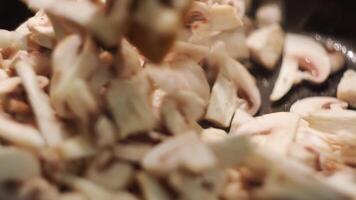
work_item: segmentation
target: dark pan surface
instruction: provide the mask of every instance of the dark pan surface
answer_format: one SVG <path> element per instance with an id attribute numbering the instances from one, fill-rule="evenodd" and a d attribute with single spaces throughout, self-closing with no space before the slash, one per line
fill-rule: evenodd
<path id="1" fill-rule="evenodd" d="M 344 0 L 337 1 L 327 0 L 285 0 L 285 15 L 286 19 L 284 25 L 287 31 L 302 33 L 315 37 L 317 35 L 322 35 L 324 40 L 329 38 L 336 42 L 341 44 L 346 48 L 345 54 L 352 52 L 356 49 L 356 28 L 355 24 L 356 16 L 356 2 Z M 269 96 L 272 90 L 279 71 L 269 72 L 264 70 L 255 63 L 251 71 L 255 76 L 262 95 L 262 107 L 259 114 L 281 111 L 288 111 L 290 107 L 296 100 L 312 96 L 335 96 L 338 83 L 344 71 L 349 68 L 356 69 L 356 65 L 355 58 L 347 57 L 346 66 L 344 69 L 328 78 L 328 79 L 323 85 L 315 85 L 305 82 L 293 88 L 284 98 L 277 102 L 273 103 L 269 101 Z"/>
<path id="2" fill-rule="evenodd" d="M 283 26 L 289 31 L 302 33 L 312 35 L 321 34 L 327 38 L 332 38 L 346 47 L 348 51 L 353 51 L 356 47 L 356 27 L 355 23 L 356 17 L 356 1 L 348 0 L 285 0 L 285 15 L 286 19 Z M 347 60 L 345 69 L 332 76 L 323 85 L 313 85 L 309 83 L 303 83 L 295 87 L 280 101 L 273 103 L 269 102 L 269 96 L 271 92 L 278 74 L 278 70 L 271 72 L 266 71 L 256 64 L 252 63 L 251 71 L 256 78 L 258 85 L 260 89 L 263 101 L 262 107 L 259 114 L 261 114 L 279 111 L 287 111 L 296 100 L 306 97 L 313 96 L 335 96 L 337 85 L 344 71 L 348 68 L 352 68 L 356 69 L 356 62 L 352 62 L 352 58 Z M 27 10 L 25 6 L 18 0 L 0 0 L 0 28 L 12 30 L 32 14 Z M 261 0 L 255 0 L 255 8 Z"/>

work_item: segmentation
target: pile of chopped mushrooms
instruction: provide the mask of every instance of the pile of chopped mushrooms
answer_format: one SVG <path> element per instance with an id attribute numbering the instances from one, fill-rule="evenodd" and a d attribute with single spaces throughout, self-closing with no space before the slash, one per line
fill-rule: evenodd
<path id="1" fill-rule="evenodd" d="M 242 63 L 250 60 L 271 71 L 280 67 L 279 76 L 269 99 L 277 102 L 296 85 L 304 81 L 321 84 L 344 66 L 344 59 L 341 53 L 319 43 L 309 36 L 286 32 L 281 28 L 283 13 L 281 0 L 262 0 L 253 17 L 247 15 L 252 6 L 249 0 L 23 0 L 36 14 L 13 31 L 0 30 L 0 199 L 13 200 L 243 200 L 253 199 L 340 200 L 356 199 L 356 111 L 350 108 L 356 108 L 356 71 L 347 70 L 338 86 L 337 97 L 311 97 L 295 102 L 289 111 L 256 116 L 260 108 L 262 99 L 254 77 Z"/>

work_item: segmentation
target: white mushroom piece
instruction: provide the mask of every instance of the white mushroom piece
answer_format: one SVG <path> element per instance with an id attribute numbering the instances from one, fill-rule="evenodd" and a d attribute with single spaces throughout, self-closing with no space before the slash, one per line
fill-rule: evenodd
<path id="1" fill-rule="evenodd" d="M 49 99 L 42 90 L 38 84 L 38 82 L 36 79 L 36 75 L 31 66 L 24 60 L 20 60 L 15 63 L 15 67 L 18 74 L 21 77 L 23 85 L 25 89 L 31 105 L 35 114 L 37 123 L 40 131 L 45 141 L 48 145 L 52 147 L 58 145 L 62 141 L 64 136 L 61 125 L 55 115 L 54 111 L 50 105 Z"/>
<path id="2" fill-rule="evenodd" d="M 274 24 L 278 24 L 282 23 L 283 19 L 283 12 L 282 8 L 283 0 L 263 0 L 259 2 L 261 3 L 257 9 L 256 14 L 256 18 L 258 26 L 261 27 L 268 26 Z"/>
<path id="3" fill-rule="evenodd" d="M 311 114 L 317 111 L 324 110 L 338 110 L 347 109 L 348 105 L 346 102 L 336 98 L 332 97 L 325 97 L 317 96 L 315 97 L 310 97 L 302 99 L 297 101 L 291 106 L 290 111 L 299 115 L 304 118 L 308 117 Z"/>
<path id="4" fill-rule="evenodd" d="M 166 127 L 171 133 L 178 134 L 190 130 L 196 121 L 203 117 L 205 109 L 209 101 L 210 93 L 209 85 L 202 68 L 194 61 L 185 57 L 161 64 L 161 66 L 152 65 L 148 65 L 145 67 L 145 71 L 150 79 L 161 89 L 165 92 L 159 111 L 161 115 L 161 119 L 164 123 Z"/>
<path id="5" fill-rule="evenodd" d="M 252 153 L 252 154 L 246 162 L 246 165 L 257 172 L 261 170 L 265 173 L 265 178 L 263 182 L 263 186 L 252 191 L 252 197 L 258 199 L 301 199 L 305 200 L 324 199 L 350 199 L 355 198 L 344 191 L 331 185 L 326 179 L 316 174 L 311 170 L 302 164 L 284 157 L 278 154 L 274 154 L 267 150 L 262 150 L 260 149 Z"/>
<path id="6" fill-rule="evenodd" d="M 206 119 L 222 127 L 229 127 L 235 111 L 239 107 L 252 115 L 256 114 L 260 107 L 261 103 L 261 97 L 254 78 L 246 69 L 243 65 L 223 53 L 213 52 L 209 57 L 209 61 L 208 65 L 214 65 L 218 66 L 219 72 L 216 80 L 213 86 L 211 95 L 205 118 Z"/>
<path id="7" fill-rule="evenodd" d="M 354 85 L 356 80 L 356 71 L 352 70 L 347 70 L 344 74 L 337 88 L 337 98 L 344 101 L 348 103 L 351 107 L 356 108 L 356 89 Z"/>
<path id="8" fill-rule="evenodd" d="M 217 163 L 214 155 L 208 147 L 199 138 L 195 132 L 191 132 L 189 133 L 183 133 L 168 139 L 162 143 L 156 146 L 149 152 L 145 156 L 142 161 L 142 164 L 145 169 L 152 173 L 160 175 L 168 174 L 175 171 L 179 169 L 184 169 L 189 171 L 193 173 L 200 173 L 206 170 L 211 169 L 215 167 Z"/>
<path id="9" fill-rule="evenodd" d="M 339 134 L 344 132 L 348 133 L 352 133 L 356 134 L 356 125 L 354 122 L 356 119 L 356 111 L 352 110 L 347 110 L 341 109 L 343 110 L 322 110 L 315 112 L 312 113 L 304 120 L 308 121 L 310 127 L 315 129 L 326 133 Z"/>
<path id="10" fill-rule="evenodd" d="M 310 37 L 291 33 L 287 33 L 285 40 L 284 54 L 281 68 L 270 98 L 272 101 L 276 101 L 280 99 L 285 95 L 286 95 L 293 85 L 297 84 L 304 80 L 309 81 L 316 84 L 320 84 L 326 80 L 330 74 L 331 70 L 330 60 L 329 59 L 326 51 L 323 46 L 315 41 Z"/>
<path id="11" fill-rule="evenodd" d="M 250 34 L 247 40 L 247 45 L 251 53 L 253 59 L 264 67 L 269 70 L 273 70 L 276 66 L 279 59 L 282 53 L 284 42 L 284 33 L 281 27 L 277 24 L 271 25 L 260 29 L 258 29 Z"/>
<path id="12" fill-rule="evenodd" d="M 106 100 L 115 120 L 115 122 L 119 130 L 119 137 L 124 138 L 128 137 L 128 136 L 151 130 L 155 125 L 154 117 L 153 112 L 150 96 L 154 89 L 148 79 L 144 75 L 143 78 L 140 74 L 128 80 L 122 79 L 118 79 L 112 82 L 110 86 L 107 91 Z"/>
<path id="13" fill-rule="evenodd" d="M 288 148 L 293 142 L 300 124 L 301 118 L 297 115 L 293 113 L 282 112 L 276 113 L 268 114 L 254 118 L 243 124 L 235 130 L 232 134 L 237 135 L 244 135 L 248 136 L 255 145 L 261 149 L 267 149 L 275 154 L 283 155 L 287 155 Z M 282 123 L 286 121 L 289 123 Z"/>
<path id="14" fill-rule="evenodd" d="M 88 179 L 101 186 L 107 189 L 112 190 L 116 190 L 123 189 L 133 180 L 135 171 L 131 165 L 127 163 L 116 161 L 116 162 L 111 160 L 115 158 L 108 152 L 103 152 L 97 156 L 94 160 L 88 167 L 86 171 L 85 175 Z"/>

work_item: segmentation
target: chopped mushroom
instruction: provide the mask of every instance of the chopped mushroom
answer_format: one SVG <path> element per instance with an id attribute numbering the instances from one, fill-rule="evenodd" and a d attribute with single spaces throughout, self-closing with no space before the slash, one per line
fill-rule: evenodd
<path id="1" fill-rule="evenodd" d="M 263 0 L 262 2 L 261 0 L 261 5 L 257 9 L 256 14 L 257 24 L 261 27 L 270 25 L 275 24 L 279 24 L 281 23 L 283 19 L 282 7 L 283 1 L 281 0 Z"/>
<path id="2" fill-rule="evenodd" d="M 356 120 L 356 111 L 350 110 L 322 110 L 320 111 L 314 112 L 309 115 L 305 120 L 309 122 L 311 128 L 313 128 L 319 130 L 323 132 L 336 134 L 344 132 L 356 133 L 356 125 L 353 120 Z"/>
<path id="3" fill-rule="evenodd" d="M 270 70 L 274 69 L 282 53 L 284 40 L 284 34 L 282 28 L 278 25 L 270 25 L 252 32 L 249 36 L 247 40 L 247 45 L 251 52 L 252 57 L 266 68 Z"/>
<path id="4" fill-rule="evenodd" d="M 104 158 L 100 158 L 100 154 L 98 160 L 99 161 L 95 161 L 91 164 L 86 172 L 86 177 L 90 180 L 108 189 L 114 190 L 123 189 L 130 183 L 133 177 L 134 170 L 133 167 L 128 164 L 119 162 L 113 162 L 110 160 L 106 160 L 102 161 L 99 159 L 106 159 Z"/>
<path id="5" fill-rule="evenodd" d="M 255 166 L 259 163 L 264 165 L 259 167 L 265 168 L 269 172 L 263 185 L 263 187 L 258 189 L 253 192 L 252 197 L 258 199 L 262 198 L 281 199 L 301 199 L 305 200 L 324 199 L 348 199 L 352 198 L 345 193 L 329 184 L 324 178 L 318 176 L 301 164 L 292 160 L 285 159 L 268 151 L 264 150 L 257 153 L 257 156 L 251 156 L 260 158 L 262 162 L 252 162 L 247 165 Z"/>
<path id="6" fill-rule="evenodd" d="M 28 95 L 29 100 L 37 118 L 36 120 L 42 135 L 49 146 L 55 146 L 59 144 L 63 139 L 63 134 L 62 129 L 60 124 L 56 118 L 54 111 L 50 105 L 49 101 L 47 97 L 41 89 L 38 84 L 35 74 L 33 70 L 26 61 L 18 61 L 15 65 L 16 70 L 23 82 L 24 87 Z"/>
<path id="7" fill-rule="evenodd" d="M 261 97 L 260 93 L 258 89 L 254 78 L 244 66 L 237 61 L 229 57 L 223 52 L 219 52 L 219 47 L 217 47 L 211 54 L 209 58 L 209 65 L 217 65 L 221 71 L 223 73 L 234 83 L 237 89 L 236 93 L 238 97 L 242 99 L 243 101 L 241 108 L 245 110 L 249 113 L 253 115 L 257 113 L 260 108 L 261 104 Z"/>
<path id="8" fill-rule="evenodd" d="M 140 172 L 137 176 L 138 181 L 143 192 L 144 199 L 147 200 L 169 200 L 171 199 L 168 193 L 160 184 L 156 179 L 148 174 L 144 173 L 145 172 Z"/>
<path id="9" fill-rule="evenodd" d="M 145 131 L 151 130 L 154 126 L 154 117 L 152 111 L 151 103 L 149 98 L 150 94 L 153 89 L 147 79 L 140 79 L 140 75 L 131 79 L 132 80 L 117 80 L 111 83 L 110 87 L 107 93 L 107 101 L 114 117 L 117 126 L 118 126 L 120 133 L 120 137 L 124 138 L 130 135 L 139 133 Z"/>
<path id="10" fill-rule="evenodd" d="M 355 89 L 353 84 L 355 83 L 356 79 L 356 71 L 352 70 L 349 70 L 345 72 L 337 88 L 337 98 L 344 101 L 348 103 L 351 107 L 356 108 L 356 89 Z"/>
<path id="11" fill-rule="evenodd" d="M 207 109 L 205 119 L 206 119 L 215 123 L 222 127 L 229 127 L 233 116 L 237 106 L 237 99 L 236 90 L 237 92 L 236 84 L 222 73 L 219 73 L 217 78 L 212 89 L 209 105 Z"/>
<path id="12" fill-rule="evenodd" d="M 288 147 L 291 145 L 295 137 L 301 119 L 298 115 L 291 113 L 283 112 L 278 113 L 274 113 L 261 116 L 251 120 L 242 125 L 234 132 L 231 134 L 240 135 L 248 135 L 251 141 L 255 143 L 257 147 L 263 149 L 267 149 L 275 154 L 286 155 Z M 288 121 L 288 123 L 283 123 L 283 121 Z"/>
<path id="13" fill-rule="evenodd" d="M 174 171 L 180 168 L 188 170 L 194 173 L 198 173 L 212 168 L 216 165 L 216 161 L 214 156 L 210 150 L 205 144 L 200 141 L 198 137 L 193 131 L 189 133 L 184 133 L 169 139 L 155 147 L 145 156 L 142 162 L 145 169 L 154 173 L 159 174 L 166 174 Z"/>
<path id="14" fill-rule="evenodd" d="M 326 51 L 323 46 L 318 43 L 309 37 L 290 33 L 286 35 L 283 59 L 281 69 L 271 95 L 270 96 L 271 101 L 276 101 L 280 99 L 287 94 L 294 84 L 299 84 L 302 80 L 306 80 L 318 84 L 319 84 L 325 81 L 328 77 L 331 71 L 331 65 Z M 303 71 L 299 70 L 299 68 L 306 70 L 307 71 Z"/>
<path id="15" fill-rule="evenodd" d="M 323 110 L 336 110 L 345 109 L 348 107 L 348 103 L 333 97 L 308 97 L 310 98 L 305 98 L 297 101 L 291 106 L 290 111 L 299 115 L 304 118 L 309 116 L 311 114 L 316 111 Z"/>

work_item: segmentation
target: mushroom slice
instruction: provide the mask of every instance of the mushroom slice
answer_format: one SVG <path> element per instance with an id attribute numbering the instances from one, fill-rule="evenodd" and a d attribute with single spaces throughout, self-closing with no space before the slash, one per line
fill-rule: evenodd
<path id="1" fill-rule="evenodd" d="M 274 113 L 261 116 L 247 122 L 239 127 L 233 134 L 238 135 L 248 135 L 253 143 L 257 144 L 258 147 L 262 149 L 267 149 L 274 153 L 274 154 L 287 155 L 288 148 L 292 143 L 296 135 L 301 119 L 298 115 L 291 113 L 283 112 L 278 113 Z M 283 121 L 288 121 L 288 123 L 283 123 Z"/>
<path id="2" fill-rule="evenodd" d="M 212 51 L 212 52 L 209 56 L 210 65 L 217 65 L 220 69 L 224 75 L 233 81 L 237 88 L 237 96 L 244 100 L 245 104 L 240 107 L 245 110 L 252 115 L 256 114 L 259 109 L 261 105 L 261 96 L 256 84 L 254 77 L 252 76 L 244 66 L 237 61 L 231 58 L 224 53 L 219 52 L 218 47 Z"/>
<path id="3" fill-rule="evenodd" d="M 203 69 L 194 61 L 188 58 L 184 58 L 186 59 L 176 60 L 169 63 L 165 63 L 161 66 L 151 65 L 146 66 L 145 70 L 149 78 L 155 82 L 159 87 L 169 94 L 175 94 L 179 91 L 189 90 L 197 95 L 207 103 L 209 101 L 210 93 L 210 88 L 204 73 Z"/>
<path id="4" fill-rule="evenodd" d="M 37 119 L 36 120 L 43 137 L 49 146 L 55 146 L 59 144 L 63 139 L 64 135 L 63 134 L 62 128 L 60 124 L 57 120 L 54 112 L 45 93 L 40 88 L 36 79 L 36 76 L 32 68 L 29 64 L 24 61 L 18 61 L 15 65 L 16 70 L 19 75 L 22 79 L 23 85 L 26 91 L 31 105 L 33 109 Z"/>
<path id="5" fill-rule="evenodd" d="M 33 155 L 27 151 L 18 148 L 12 147 L 2 147 L 0 150 L 0 182 L 3 183 L 7 181 L 25 181 L 32 178 L 39 177 L 41 174 L 40 164 L 37 158 Z"/>
<path id="6" fill-rule="evenodd" d="M 356 108 L 356 90 L 353 86 L 356 80 L 356 71 L 352 70 L 347 70 L 344 74 L 337 88 L 337 98 L 346 102 L 351 106 L 354 108 Z"/>
<path id="7" fill-rule="evenodd" d="M 115 158 L 119 158 L 118 159 L 130 162 L 137 163 L 141 162 L 142 160 L 148 152 L 150 152 L 153 147 L 153 146 L 150 145 L 145 143 L 132 143 L 130 144 L 119 144 L 114 147 L 114 154 Z"/>
<path id="8" fill-rule="evenodd" d="M 250 34 L 247 40 L 247 45 L 251 53 L 252 57 L 266 68 L 270 70 L 274 69 L 282 53 L 284 40 L 284 34 L 282 28 L 277 24 L 273 25 L 267 26 L 266 27 L 259 29 L 254 32 Z"/>
<path id="9" fill-rule="evenodd" d="M 267 150 L 256 151 L 255 156 L 251 156 L 251 161 L 247 165 L 253 168 L 257 166 L 257 164 L 264 169 L 267 174 L 262 187 L 253 191 L 252 198 L 261 199 L 267 198 L 270 199 L 301 199 L 305 200 L 324 199 L 351 199 L 349 195 L 328 183 L 325 179 L 320 176 L 316 175 L 314 171 L 299 163 L 293 160 L 287 159 L 277 154 L 277 155 Z M 255 159 L 260 159 L 260 162 L 259 162 Z"/>
<path id="10" fill-rule="evenodd" d="M 95 125 L 95 133 L 97 138 L 96 143 L 99 147 L 106 147 L 115 145 L 118 135 L 116 128 L 114 124 L 108 117 L 104 116 L 100 116 Z"/>
<path id="11" fill-rule="evenodd" d="M 145 200 L 169 200 L 172 198 L 168 195 L 170 194 L 165 190 L 164 189 L 156 179 L 148 174 L 143 172 L 139 172 L 137 176 L 138 184 L 139 182 L 142 192 L 143 190 L 143 195 Z"/>
<path id="12" fill-rule="evenodd" d="M 236 28 L 242 25 L 242 22 L 235 9 L 232 5 L 226 4 L 209 4 L 197 1 L 195 1 L 192 7 L 188 13 L 185 20 L 187 25 L 193 32 L 198 29 L 201 29 L 201 26 L 207 26 L 207 31 L 211 32 L 218 31 L 218 32 L 222 31 L 231 30 Z"/>
<path id="13" fill-rule="evenodd" d="M 102 9 L 93 3 L 89 1 L 66 1 L 64 2 L 56 0 L 24 0 L 30 8 L 37 9 L 43 9 L 53 15 L 63 17 L 72 21 L 86 28 L 102 42 L 107 46 L 115 46 L 118 39 L 122 30 L 121 28 L 123 24 L 126 15 L 125 8 L 126 10 L 128 5 L 127 1 L 120 2 L 114 3 L 112 9 L 110 13 L 106 15 Z"/>
<path id="14" fill-rule="evenodd" d="M 239 28 L 231 30 L 227 31 L 224 31 L 212 37 L 213 45 L 217 43 L 218 42 L 223 42 L 225 45 L 226 51 L 228 55 L 235 59 L 239 60 L 248 59 L 250 56 L 249 50 L 247 44 L 247 40 L 245 32 L 246 31 L 242 28 Z"/>
<path id="15" fill-rule="evenodd" d="M 261 1 L 261 4 L 258 9 L 257 7 L 256 15 L 257 23 L 259 27 L 269 26 L 270 25 L 275 24 L 279 24 L 283 21 L 282 5 L 283 1 L 281 0 L 263 0 L 265 1 Z"/>
<path id="16" fill-rule="evenodd" d="M 28 180 L 21 185 L 16 195 L 20 197 L 14 199 L 31 199 L 35 193 L 36 195 L 36 199 L 39 200 L 55 200 L 58 198 L 59 194 L 58 189 L 42 178 L 33 178 L 29 180 Z"/>
<path id="17" fill-rule="evenodd" d="M 236 10 L 233 6 L 225 4 L 226 5 L 222 4 L 221 5 L 217 4 L 213 4 L 210 8 L 210 17 L 211 15 L 210 21 L 211 27 L 211 31 L 224 31 L 233 29 L 238 27 L 242 25 L 242 21 L 241 20 L 238 16 Z"/>
<path id="18" fill-rule="evenodd" d="M 241 126 L 249 121 L 254 119 L 253 116 L 252 116 L 245 111 L 240 108 L 237 108 L 235 112 L 234 116 L 232 120 L 229 133 L 232 134 Z"/>
<path id="19" fill-rule="evenodd" d="M 316 111 L 323 110 L 340 110 L 345 109 L 348 107 L 348 103 L 333 97 L 308 97 L 297 101 L 291 106 L 290 111 L 299 115 L 304 118 L 307 117 L 312 113 Z"/>
<path id="20" fill-rule="evenodd" d="M 125 138 L 131 135 L 151 130 L 155 126 L 154 115 L 153 113 L 151 99 L 149 98 L 153 89 L 146 77 L 136 76 L 129 80 L 118 79 L 112 82 L 107 92 L 106 99 L 109 107 L 114 117 L 117 126 L 120 131 L 120 137 Z"/>
<path id="21" fill-rule="evenodd" d="M 215 143 L 210 143 L 209 146 L 213 152 L 217 160 L 218 166 L 224 168 L 234 167 L 242 164 L 247 156 L 251 153 L 253 147 L 246 136 L 238 136 L 234 135 L 232 136 L 228 136 L 224 138 L 224 140 L 213 142 Z"/>
<path id="22" fill-rule="evenodd" d="M 310 81 L 317 84 L 325 81 L 329 75 L 331 71 L 331 65 L 326 51 L 321 44 L 318 43 L 309 37 L 296 34 L 288 33 L 285 40 L 284 55 L 280 72 L 271 95 L 270 98 L 272 101 L 276 101 L 280 99 L 291 89 L 293 85 L 298 83 L 304 80 Z M 305 69 L 307 71 L 300 71 L 299 68 Z"/>
<path id="23" fill-rule="evenodd" d="M 204 142 L 209 143 L 219 142 L 224 140 L 224 139 L 227 135 L 227 134 L 224 130 L 215 128 L 207 128 L 209 129 L 204 129 L 201 133 L 201 138 Z"/>
<path id="24" fill-rule="evenodd" d="M 219 73 L 218 77 L 213 86 L 209 103 L 206 113 L 205 118 L 206 119 L 224 128 L 229 127 L 235 111 L 237 106 L 237 99 L 236 90 L 237 92 L 236 84 L 222 73 Z"/>
<path id="25" fill-rule="evenodd" d="M 79 36 L 68 36 L 63 42 L 58 45 L 54 51 L 53 62 L 54 71 L 53 80 L 53 84 L 50 89 L 50 96 L 51 102 L 57 113 L 59 115 L 62 117 L 69 118 L 72 114 L 67 108 L 65 104 L 67 103 L 68 89 L 72 87 L 72 83 L 78 79 L 83 80 L 89 79 L 91 75 L 95 72 L 100 62 L 96 51 L 96 47 L 94 43 L 90 38 L 86 38 L 84 45 L 81 51 L 79 51 L 80 46 L 81 42 Z"/>
<path id="26" fill-rule="evenodd" d="M 199 138 L 194 132 L 189 132 L 178 135 L 166 140 L 162 143 L 154 147 L 143 159 L 142 164 L 146 170 L 160 175 L 169 173 L 181 168 L 188 170 L 194 173 L 199 173 L 212 168 L 216 165 L 216 161 L 214 156 L 210 150 Z"/>
<path id="27" fill-rule="evenodd" d="M 356 134 L 356 123 L 353 122 L 356 120 L 356 111 L 350 110 L 323 110 L 315 112 L 314 112 L 309 115 L 305 120 L 309 122 L 310 127 L 323 132 L 328 133 L 336 134 L 344 132 L 348 132 L 351 133 Z"/>
<path id="28" fill-rule="evenodd" d="M 161 109 L 161 113 L 162 121 L 164 125 L 171 133 L 176 134 L 180 134 L 189 131 L 193 130 L 195 122 L 203 116 L 205 109 L 205 102 L 199 97 L 194 93 L 187 91 L 180 91 L 173 95 L 166 95 L 162 103 Z"/>
<path id="29" fill-rule="evenodd" d="M 88 138 L 82 135 L 81 135 L 68 139 L 67 139 L 60 143 L 56 149 L 61 157 L 65 160 L 73 160 L 82 158 L 86 158 L 95 155 L 95 148 L 90 142 Z"/>
<path id="30" fill-rule="evenodd" d="M 131 194 L 127 192 L 121 191 L 113 191 L 105 189 L 101 187 L 89 180 L 66 174 L 63 174 L 57 178 L 61 179 L 59 181 L 68 186 L 79 192 L 80 192 L 86 196 L 88 200 L 120 200 L 137 200 L 137 198 Z"/>
<path id="31" fill-rule="evenodd" d="M 111 163 L 109 159 L 106 163 L 101 164 L 100 161 L 95 161 L 91 164 L 86 172 L 86 177 L 90 180 L 104 187 L 105 188 L 112 190 L 124 189 L 131 181 L 133 177 L 134 171 L 133 167 L 126 163 L 118 162 L 113 162 Z M 99 158 L 100 160 L 100 156 L 99 154 Z"/>
<path id="32" fill-rule="evenodd" d="M 40 11 L 36 13 L 34 17 L 30 18 L 26 23 L 30 32 L 31 32 L 30 39 L 34 41 L 39 45 L 46 48 L 51 49 L 52 49 L 55 44 L 55 33 L 50 21 L 46 15 L 43 11 Z"/>

